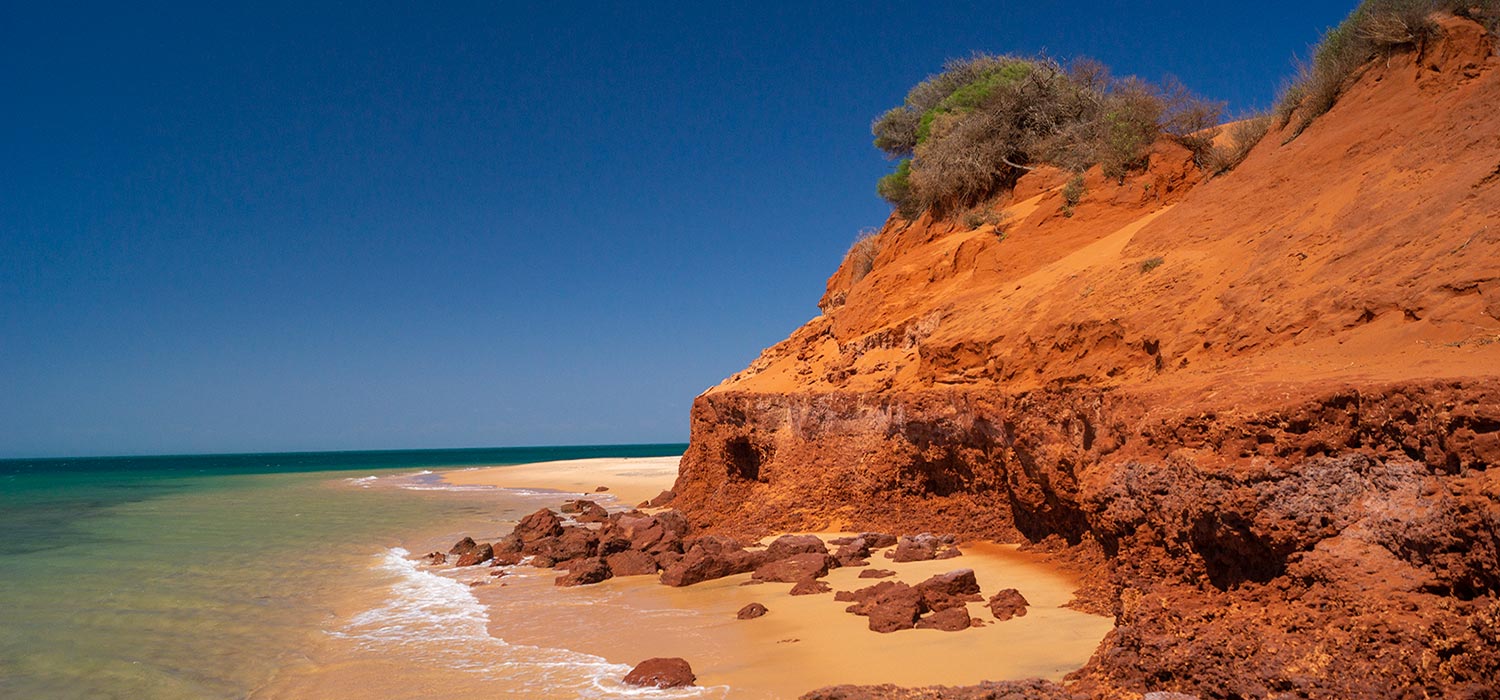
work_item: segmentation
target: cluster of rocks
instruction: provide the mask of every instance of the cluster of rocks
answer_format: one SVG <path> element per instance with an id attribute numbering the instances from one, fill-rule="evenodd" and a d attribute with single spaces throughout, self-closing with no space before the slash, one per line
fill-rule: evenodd
<path id="1" fill-rule="evenodd" d="M 975 574 L 972 569 L 961 569 L 934 576 L 913 586 L 899 581 L 884 581 L 862 589 L 838 592 L 834 599 L 854 603 L 845 610 L 868 617 L 870 630 L 885 633 L 914 628 L 928 628 L 949 631 L 958 631 L 974 626 L 982 626 L 982 621 L 969 615 L 966 604 L 983 600 Z M 1001 622 L 1025 614 L 1027 603 L 1016 589 L 1005 589 L 989 600 L 991 610 Z"/>
<path id="2" fill-rule="evenodd" d="M 834 551 L 816 535 L 783 535 L 763 549 L 748 548 L 733 538 L 720 535 L 689 536 L 691 525 L 677 510 L 650 514 L 635 510 L 611 513 L 589 499 L 566 502 L 560 510 L 571 517 L 571 524 L 546 507 L 523 518 L 509 534 L 494 543 L 480 543 L 466 536 L 446 553 L 434 552 L 424 558 L 431 563 L 445 563 L 448 556 L 456 556 L 455 566 L 528 564 L 565 570 L 554 582 L 560 586 L 589 585 L 617 576 L 660 574 L 661 584 L 683 586 L 749 572 L 753 583 L 792 583 L 791 595 L 823 594 L 833 590 L 823 579 L 833 568 L 867 566 L 874 550 L 890 548 L 884 555 L 898 563 L 960 557 L 952 537 L 927 534 L 900 537 L 884 533 L 867 533 L 830 540 Z M 922 627 L 953 631 L 984 624 L 968 615 L 966 603 L 983 600 L 973 570 L 962 569 L 932 577 L 916 585 L 887 580 L 859 590 L 836 592 L 835 600 L 851 602 L 848 612 L 869 617 L 869 628 L 880 633 Z M 988 606 L 1000 622 L 1026 613 L 1027 602 L 1016 589 L 1005 589 L 989 599 Z M 740 619 L 751 619 L 767 612 L 758 602 L 739 612 Z M 896 572 L 871 568 L 860 573 L 860 578 L 886 578 Z"/>
<path id="3" fill-rule="evenodd" d="M 663 585 L 682 586 L 749 572 L 753 583 L 781 582 L 794 584 L 792 595 L 829 593 L 832 589 L 822 579 L 832 568 L 867 565 L 873 549 L 896 547 L 888 555 L 901 562 L 958 556 L 951 539 L 926 534 L 903 538 L 883 533 L 869 533 L 833 540 L 834 551 L 815 535 L 784 535 L 763 549 L 748 548 L 734 538 L 718 535 L 689 536 L 692 527 L 680 513 L 672 510 L 650 514 L 638 510 L 610 513 L 592 500 L 567 501 L 560 510 L 571 522 L 546 507 L 524 517 L 507 536 L 488 544 L 464 537 L 446 553 L 433 552 L 424 559 L 432 564 L 445 563 L 455 556 L 454 566 L 527 564 L 567 571 L 554 582 L 561 586 L 589 585 L 616 576 L 659 574 Z M 670 491 L 652 501 L 671 500 Z"/>

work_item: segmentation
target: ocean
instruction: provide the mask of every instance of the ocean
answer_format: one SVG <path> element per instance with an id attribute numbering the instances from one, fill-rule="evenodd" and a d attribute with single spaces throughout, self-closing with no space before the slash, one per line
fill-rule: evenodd
<path id="1" fill-rule="evenodd" d="M 456 531 L 503 531 L 504 525 L 557 496 L 441 487 L 428 470 L 598 457 L 642 457 L 680 455 L 685 445 L 604 446 L 13 460 L 0 460 L 0 698 L 236 698 L 310 695 L 309 685 L 277 681 L 297 669 L 322 668 L 329 646 L 385 660 L 387 668 L 444 663 L 442 677 L 492 678 L 494 668 L 474 669 L 504 659 L 560 674 L 551 686 L 564 698 L 639 695 L 607 684 L 625 670 L 602 659 L 560 649 L 514 648 L 485 634 L 485 611 L 459 582 L 419 570 L 406 548 Z M 379 676 L 408 692 L 380 691 L 379 696 L 431 696 L 442 689 L 399 685 L 385 672 Z M 371 688 L 320 688 L 317 695 L 360 697 Z M 534 696 L 499 679 L 493 697 Z"/>

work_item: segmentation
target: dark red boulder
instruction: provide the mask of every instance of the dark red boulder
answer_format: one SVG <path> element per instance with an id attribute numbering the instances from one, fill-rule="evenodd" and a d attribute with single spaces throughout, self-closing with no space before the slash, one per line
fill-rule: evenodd
<path id="1" fill-rule="evenodd" d="M 655 574 L 658 568 L 656 560 L 649 554 L 634 550 L 629 550 L 608 555 L 604 558 L 614 576 L 630 576 Z"/>
<path id="2" fill-rule="evenodd" d="M 1028 602 L 1017 589 L 1012 588 L 999 591 L 987 601 L 987 605 L 998 621 L 1005 621 L 1015 617 L 1025 616 L 1027 614 Z"/>
<path id="3" fill-rule="evenodd" d="M 627 674 L 623 680 L 626 684 L 644 687 L 667 688 L 690 686 L 696 681 L 696 677 L 687 661 L 680 658 L 651 658 L 640 663 Z"/>
<path id="4" fill-rule="evenodd" d="M 569 563 L 568 573 L 556 579 L 554 583 L 558 586 L 573 586 L 593 584 L 611 578 L 612 572 L 602 557 L 594 557 L 574 561 Z"/>
<path id="5" fill-rule="evenodd" d="M 477 549 L 478 545 L 472 538 L 466 536 L 453 545 L 447 554 L 462 555 L 471 552 Z"/>
<path id="6" fill-rule="evenodd" d="M 766 549 L 766 555 L 769 560 L 777 560 L 808 553 L 824 554 L 828 553 L 827 547 L 820 538 L 814 535 L 783 535 L 772 542 Z"/>
<path id="7" fill-rule="evenodd" d="M 842 592 L 835 599 L 852 599 L 857 602 L 847 608 L 848 612 L 869 617 L 869 629 L 884 633 L 913 628 L 921 614 L 928 611 L 921 592 L 905 583 L 890 581 L 884 581 L 873 586 L 851 592 Z"/>
<path id="8" fill-rule="evenodd" d="M 875 578 L 884 578 L 896 575 L 895 571 L 883 569 L 868 569 L 859 573 L 858 578 L 866 579 Z"/>
<path id="9" fill-rule="evenodd" d="M 666 568 L 662 573 L 661 583 L 671 586 L 686 586 L 705 581 L 750 571 L 764 561 L 761 553 L 746 552 L 734 539 L 718 536 L 706 536 L 695 539 L 693 545 L 683 557 Z"/>
<path id="10" fill-rule="evenodd" d="M 961 569 L 943 574 L 935 575 L 915 586 L 922 594 L 925 602 L 930 609 L 938 611 L 962 607 L 968 602 L 976 602 L 983 599 L 973 569 Z"/>
<path id="11" fill-rule="evenodd" d="M 488 561 L 493 558 L 493 550 L 490 544 L 487 543 L 479 545 L 474 549 L 459 556 L 458 560 L 455 562 L 455 566 L 460 567 L 473 566 Z"/>
<path id="12" fill-rule="evenodd" d="M 562 523 L 558 516 L 549 509 L 543 508 L 523 518 L 517 525 L 512 533 L 524 543 L 528 543 L 548 537 L 555 537 L 561 535 L 563 531 Z"/>
<path id="13" fill-rule="evenodd" d="M 923 629 L 936 629 L 944 631 L 960 631 L 969 628 L 972 624 L 971 618 L 965 607 L 956 607 L 937 611 L 919 620 L 916 624 L 916 628 Z"/>
<path id="14" fill-rule="evenodd" d="M 671 490 L 664 490 L 655 497 L 646 502 L 646 507 L 658 508 L 663 507 L 672 502 L 676 496 L 675 492 Z"/>
<path id="15" fill-rule="evenodd" d="M 942 559 L 960 556 L 961 552 L 944 539 L 927 533 L 908 537 L 904 536 L 899 539 L 891 556 L 897 562 L 923 561 L 937 559 Z"/>
<path id="16" fill-rule="evenodd" d="M 422 560 L 429 565 L 436 565 L 446 563 L 447 558 L 445 554 L 438 551 L 434 551 L 422 557 Z"/>
<path id="17" fill-rule="evenodd" d="M 795 583 L 804 579 L 815 579 L 826 575 L 834 562 L 828 554 L 812 553 L 803 553 L 766 563 L 756 568 L 752 576 L 755 580 Z"/>
<path id="18" fill-rule="evenodd" d="M 757 602 L 746 605 L 737 612 L 737 618 L 742 620 L 753 619 L 763 616 L 769 612 L 765 606 Z"/>

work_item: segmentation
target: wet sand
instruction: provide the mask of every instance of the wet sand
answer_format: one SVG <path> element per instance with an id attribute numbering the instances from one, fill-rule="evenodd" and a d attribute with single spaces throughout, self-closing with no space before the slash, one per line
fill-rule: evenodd
<path id="1" fill-rule="evenodd" d="M 847 613 L 832 593 L 792 597 L 786 583 L 746 585 L 748 573 L 679 589 L 660 585 L 654 576 L 615 578 L 593 586 L 557 588 L 552 581 L 563 572 L 517 565 L 496 578 L 497 567 L 424 566 L 412 560 L 418 553 L 446 548 L 463 534 L 494 540 L 522 514 L 604 486 L 630 505 L 671 486 L 677 459 L 668 458 L 561 462 L 442 473 L 443 479 L 470 500 L 498 484 L 491 497 L 501 518 L 477 511 L 471 520 L 417 532 L 374 562 L 359 586 L 330 609 L 327 644 L 287 669 L 253 697 L 660 698 L 793 698 L 820 686 L 840 683 L 957 684 L 1025 677 L 1059 678 L 1085 663 L 1113 621 L 1063 607 L 1076 587 L 1075 581 L 1012 546 L 981 543 L 963 547 L 964 557 L 896 565 L 877 551 L 867 567 L 836 568 L 825 578 L 835 590 L 851 590 L 891 579 L 914 584 L 936 573 L 973 568 L 986 598 L 1002 588 L 1018 588 L 1031 604 L 1027 615 L 998 624 L 981 603 L 971 603 L 968 611 L 988 624 L 958 632 L 907 630 L 882 635 L 869 630 L 866 618 Z M 699 678 L 697 690 L 668 691 L 629 689 L 617 682 L 630 665 L 656 655 L 688 658 Z M 735 611 L 751 602 L 762 602 L 771 612 L 756 620 L 736 620 Z M 866 568 L 892 569 L 899 574 L 890 579 L 858 579 Z"/>

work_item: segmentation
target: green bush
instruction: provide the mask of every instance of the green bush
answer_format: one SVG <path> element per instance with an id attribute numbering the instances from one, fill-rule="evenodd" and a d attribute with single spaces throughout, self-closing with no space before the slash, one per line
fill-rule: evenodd
<path id="1" fill-rule="evenodd" d="M 1142 274 L 1149 273 L 1164 263 L 1164 258 L 1160 257 L 1153 257 L 1140 262 L 1139 269 Z"/>
<path id="2" fill-rule="evenodd" d="M 913 201 L 910 182 L 911 172 L 911 159 L 907 158 L 900 161 L 894 171 L 882 177 L 877 183 L 877 193 L 893 205 L 900 212 L 909 218 L 914 218 L 921 213 L 920 209 L 912 210 L 911 205 Z"/>
<path id="3" fill-rule="evenodd" d="M 1163 133 L 1189 143 L 1217 118 L 1218 106 L 1192 97 L 1176 82 L 1160 87 L 1132 78 L 1114 80 L 1100 63 L 1082 59 L 1066 70 L 1050 59 L 979 55 L 946 64 L 943 72 L 929 77 L 910 90 L 903 105 L 883 113 L 872 125 L 876 146 L 893 158 L 911 159 L 882 181 L 877 189 L 905 215 L 912 217 L 927 209 L 961 209 L 1008 187 L 1025 172 L 1043 163 L 1080 171 L 1099 163 L 1110 177 L 1120 178 L 1144 166 L 1149 147 Z"/>

